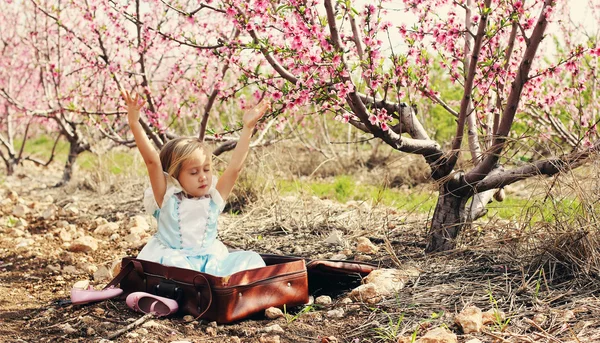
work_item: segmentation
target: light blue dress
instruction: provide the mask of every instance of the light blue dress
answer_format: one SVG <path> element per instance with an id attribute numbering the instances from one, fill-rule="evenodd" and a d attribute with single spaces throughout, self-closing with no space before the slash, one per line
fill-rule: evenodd
<path id="1" fill-rule="evenodd" d="M 213 177 L 213 182 L 206 196 L 199 198 L 186 198 L 177 180 L 165 175 L 167 182 L 167 187 L 161 209 L 156 203 L 151 188 L 146 189 L 144 196 L 144 203 L 146 210 L 156 218 L 158 223 L 158 231 L 140 252 L 137 258 L 167 265 L 194 270 L 217 276 L 226 276 L 243 270 L 264 267 L 265 263 L 257 252 L 247 251 L 229 252 L 225 245 L 217 239 L 217 220 L 219 215 L 223 210 L 225 203 L 220 194 L 216 189 L 216 177 Z"/>

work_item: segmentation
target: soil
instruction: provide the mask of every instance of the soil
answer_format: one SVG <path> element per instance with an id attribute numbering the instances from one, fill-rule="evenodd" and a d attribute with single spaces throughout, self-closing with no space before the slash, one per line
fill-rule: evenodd
<path id="1" fill-rule="evenodd" d="M 174 342 L 396 342 L 403 336 L 406 342 L 423 336 L 431 328 L 444 327 L 457 335 L 459 343 L 475 338 L 483 342 L 600 342 L 600 302 L 597 297 L 600 286 L 595 277 L 574 275 L 563 263 L 533 264 L 539 254 L 522 247 L 531 241 L 513 223 L 496 221 L 487 224 L 482 231 L 480 225 L 464 232 L 458 250 L 438 255 L 425 255 L 427 218 L 361 202 L 341 203 L 309 197 L 282 197 L 267 192 L 235 214 L 225 212 L 220 219 L 220 240 L 234 248 L 252 250 L 264 253 L 294 255 L 312 258 L 329 258 L 344 251 L 349 259 L 369 260 L 385 268 L 417 267 L 421 275 L 409 281 L 401 292 L 376 304 L 346 303 L 347 291 L 332 292 L 333 303 L 326 305 L 286 309 L 286 316 L 274 320 L 266 319 L 262 313 L 234 324 L 220 325 L 179 315 L 164 319 L 144 318 L 144 323 L 128 330 L 111 340 L 106 339 L 144 316 L 130 310 L 122 300 L 115 299 L 87 305 L 72 305 L 68 303 L 70 289 L 77 280 L 89 280 L 97 289 L 108 283 L 106 278 L 94 278 L 93 270 L 103 266 L 109 268 L 123 256 L 136 256 L 143 244 L 125 242 L 129 218 L 143 213 L 141 198 L 145 184 L 142 178 L 100 180 L 92 175 L 82 175 L 65 186 L 55 189 L 61 171 L 28 166 L 25 172 L 6 178 L 0 189 L 2 195 L 0 233 L 0 342 Z M 506 313 L 506 319 L 485 326 L 482 331 L 466 334 L 454 323 L 455 316 L 469 304 L 484 310 L 497 309 Z M 99 249 L 88 252 L 71 252 L 60 235 L 61 229 L 69 227 L 99 239 Z M 119 238 L 110 239 L 93 233 L 100 219 L 119 223 Z M 367 237 L 380 248 L 376 254 L 356 253 L 356 237 Z M 12 214 L 19 202 L 27 206 L 28 212 L 20 223 Z M 339 244 L 328 244 L 323 241 L 336 229 L 345 240 Z M 44 219 L 43 212 L 53 204 L 59 209 L 55 216 Z M 333 309 L 344 309 L 341 318 L 329 317 L 327 313 Z M 277 324 L 283 329 L 278 333 L 266 333 L 265 328 Z"/>

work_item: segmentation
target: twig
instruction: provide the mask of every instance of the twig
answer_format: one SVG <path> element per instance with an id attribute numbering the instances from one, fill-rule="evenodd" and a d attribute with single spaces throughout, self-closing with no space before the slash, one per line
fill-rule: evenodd
<path id="1" fill-rule="evenodd" d="M 119 330 L 108 336 L 108 339 L 111 340 L 125 333 L 126 332 L 131 330 L 140 325 L 149 319 L 155 317 L 154 313 L 148 313 L 134 322 L 128 325 L 124 328 Z"/>

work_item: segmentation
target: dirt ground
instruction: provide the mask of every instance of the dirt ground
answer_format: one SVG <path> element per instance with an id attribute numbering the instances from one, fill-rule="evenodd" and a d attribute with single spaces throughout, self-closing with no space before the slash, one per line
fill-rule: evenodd
<path id="1" fill-rule="evenodd" d="M 143 212 L 141 200 L 145 180 L 132 178 L 125 180 L 103 180 L 101 186 L 92 176 L 80 175 L 67 186 L 54 188 L 60 174 L 60 170 L 29 167 L 28 172 L 9 177 L 1 184 L 0 260 L 0 341 L 5 342 L 278 342 L 407 342 L 421 337 L 430 329 L 444 327 L 457 335 L 459 343 L 475 339 L 485 342 L 600 342 L 600 302 L 597 298 L 600 286 L 594 277 L 576 277 L 560 263 L 548 264 L 548 269 L 534 269 L 533 263 L 537 255 L 524 248 L 528 241 L 514 224 L 499 221 L 486 225 L 485 230 L 471 229 L 464 233 L 459 249 L 442 255 L 427 256 L 423 253 L 426 242 L 427 218 L 357 202 L 342 204 L 322 199 L 269 195 L 248 206 L 239 214 L 223 214 L 220 219 L 220 239 L 230 247 L 268 253 L 294 255 L 312 258 L 327 258 L 344 251 L 349 259 L 368 259 L 384 268 L 401 268 L 408 265 L 420 269 L 420 276 L 409 281 L 401 292 L 376 304 L 346 303 L 346 293 L 332 294 L 333 302 L 327 305 L 287 309 L 287 316 L 271 321 L 260 314 L 235 324 L 217 325 L 203 321 L 191 321 L 180 315 L 164 319 L 150 319 L 110 340 L 108 338 L 142 317 L 117 299 L 81 306 L 66 304 L 71 286 L 78 280 L 89 280 L 97 289 L 107 283 L 106 279 L 94 279 L 93 271 L 101 267 L 111 268 L 112 262 L 126 256 L 135 256 L 141 247 L 140 242 L 124 242 L 130 218 Z M 481 332 L 464 334 L 454 322 L 455 316 L 469 304 L 482 310 L 497 309 L 505 312 L 506 318 L 485 326 Z M 71 252 L 61 236 L 61 228 L 72 228 L 98 239 L 98 249 L 90 252 Z M 112 240 L 93 234 L 100 217 L 119 224 L 118 236 Z M 380 248 L 377 253 L 364 255 L 356 252 L 356 237 L 367 237 Z M 340 245 L 323 242 L 334 230 L 341 232 L 344 241 Z M 28 208 L 22 222 L 11 215 L 19 202 Z M 42 214 L 53 204 L 59 209 L 55 216 L 44 219 Z M 327 315 L 331 309 L 344 309 L 340 318 Z M 266 332 L 265 328 L 277 324 L 281 332 Z"/>

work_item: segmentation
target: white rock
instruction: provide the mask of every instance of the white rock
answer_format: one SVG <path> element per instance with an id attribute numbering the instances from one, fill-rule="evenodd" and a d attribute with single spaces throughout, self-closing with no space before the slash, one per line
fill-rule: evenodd
<path id="1" fill-rule="evenodd" d="M 112 279 L 113 276 L 107 267 L 103 266 L 99 266 L 97 271 L 93 274 L 93 277 L 95 281 L 103 281 Z"/>
<path id="2" fill-rule="evenodd" d="M 315 299 L 315 304 L 324 305 L 328 305 L 332 303 L 332 300 L 330 296 L 325 295 L 321 295 Z"/>
<path id="3" fill-rule="evenodd" d="M 59 238 L 64 242 L 71 242 L 73 239 L 71 233 L 66 230 L 65 228 L 61 228 L 59 232 Z"/>
<path id="4" fill-rule="evenodd" d="M 67 228 L 69 226 L 69 222 L 64 220 L 60 220 L 62 221 L 57 221 L 55 225 L 56 225 L 57 228 Z"/>
<path id="5" fill-rule="evenodd" d="M 401 269 L 378 269 L 374 270 L 365 278 L 364 282 L 368 284 L 373 284 L 376 286 L 378 294 L 385 297 L 394 295 L 401 290 L 410 279 L 418 277 L 421 273 L 415 267 L 405 266 Z"/>
<path id="6" fill-rule="evenodd" d="M 136 215 L 130 219 L 129 226 L 130 230 L 134 228 L 135 227 L 143 231 L 145 231 L 149 230 L 149 226 L 148 223 L 144 217 L 140 215 Z M 133 232 L 135 231 L 131 231 L 129 232 Z"/>
<path id="7" fill-rule="evenodd" d="M 265 310 L 265 316 L 269 319 L 276 319 L 284 316 L 283 311 L 282 313 L 281 309 L 274 307 L 270 307 Z"/>
<path id="8" fill-rule="evenodd" d="M 486 325 L 499 322 L 499 321 L 503 321 L 506 319 L 506 315 L 503 311 L 497 310 L 492 308 L 492 309 L 482 313 L 482 319 L 483 325 Z"/>
<path id="9" fill-rule="evenodd" d="M 344 254 L 335 254 L 333 255 L 332 255 L 330 259 L 335 260 L 347 260 L 347 256 Z"/>
<path id="10" fill-rule="evenodd" d="M 342 309 L 332 309 L 334 310 L 327 311 L 326 316 L 329 318 L 343 318 L 344 316 L 344 310 Z"/>
<path id="11" fill-rule="evenodd" d="M 46 195 L 42 200 L 42 202 L 47 203 L 52 203 L 54 202 L 54 198 L 50 195 Z"/>
<path id="12" fill-rule="evenodd" d="M 340 304 L 349 304 L 353 303 L 352 299 L 347 297 L 345 299 L 344 297 L 341 301 L 340 299 Z"/>
<path id="13" fill-rule="evenodd" d="M 89 288 L 90 282 L 89 280 L 79 280 L 81 281 L 77 281 L 72 287 L 72 288 L 77 289 L 87 290 Z"/>
<path id="14" fill-rule="evenodd" d="M 113 234 L 109 237 L 110 242 L 111 241 L 115 241 L 120 239 L 120 235 L 117 233 L 115 233 Z"/>
<path id="15" fill-rule="evenodd" d="M 47 270 L 48 268 L 51 272 L 52 271 L 56 272 L 61 270 L 61 269 L 60 265 L 47 265 Z"/>
<path id="16" fill-rule="evenodd" d="M 417 343 L 459 343 L 456 335 L 444 328 L 439 327 L 432 330 L 428 332 L 422 337 L 415 342 Z"/>
<path id="17" fill-rule="evenodd" d="M 357 244 L 356 251 L 368 254 L 373 254 L 378 252 L 379 248 L 372 243 L 368 238 L 364 237 L 358 237 L 357 240 Z"/>
<path id="18" fill-rule="evenodd" d="M 105 218 L 99 217 L 98 217 L 94 219 L 93 223 L 96 228 L 100 226 L 108 223 L 108 222 Z"/>
<path id="19" fill-rule="evenodd" d="M 375 304 L 381 301 L 383 298 L 377 291 L 376 285 L 372 284 L 363 284 L 352 290 L 349 296 L 352 299 L 359 302 L 364 302 L 370 304 Z"/>
<path id="20" fill-rule="evenodd" d="M 11 228 L 9 232 L 13 237 L 21 237 L 25 236 L 26 232 L 18 228 L 14 227 L 15 228 Z"/>
<path id="21" fill-rule="evenodd" d="M 22 204 L 16 204 L 18 205 L 14 206 L 12 213 L 13 216 L 20 217 L 25 217 L 28 212 L 29 214 L 29 208 Z"/>
<path id="22" fill-rule="evenodd" d="M 93 264 L 86 263 L 83 267 L 82 269 L 86 271 L 88 274 L 92 274 L 98 271 L 99 267 Z"/>
<path id="23" fill-rule="evenodd" d="M 468 306 L 459 313 L 455 318 L 455 323 L 459 325 L 462 329 L 464 333 L 469 333 L 480 332 L 483 326 L 483 322 L 482 313 L 481 309 L 475 306 Z"/>
<path id="24" fill-rule="evenodd" d="M 183 318 L 184 321 L 190 323 L 188 322 L 193 322 L 195 319 L 195 317 L 190 315 L 185 315 Z"/>
<path id="25" fill-rule="evenodd" d="M 64 333 L 69 334 L 77 332 L 77 330 L 73 328 L 70 324 L 66 323 L 64 324 L 59 325 L 59 329 L 60 327 L 62 329 Z"/>
<path id="26" fill-rule="evenodd" d="M 63 272 L 67 274 L 78 274 L 80 273 L 78 269 L 74 266 L 67 266 L 63 267 Z"/>
<path id="27" fill-rule="evenodd" d="M 98 226 L 94 231 L 95 234 L 103 236 L 109 236 L 117 232 L 119 228 L 119 224 L 117 223 L 111 222 L 109 223 L 103 224 Z"/>
<path id="28" fill-rule="evenodd" d="M 262 343 L 280 343 L 280 337 L 279 335 L 275 335 L 271 336 L 267 335 L 266 336 L 262 336 L 259 338 L 259 342 Z"/>
<path id="29" fill-rule="evenodd" d="M 343 245 L 346 243 L 345 242 L 343 238 L 343 234 L 338 230 L 333 230 L 330 234 L 324 241 L 326 243 L 339 245 Z"/>
<path id="30" fill-rule="evenodd" d="M 273 325 L 265 327 L 262 331 L 268 333 L 283 333 L 285 332 L 281 327 L 280 325 L 276 324 Z"/>
<path id="31" fill-rule="evenodd" d="M 465 342 L 466 343 L 482 343 L 482 341 L 476 338 L 472 338 L 474 339 L 471 339 Z"/>
<path id="32" fill-rule="evenodd" d="M 28 247 L 34 243 L 34 240 L 30 238 L 22 238 L 18 240 L 17 241 L 16 248 Z"/>
<path id="33" fill-rule="evenodd" d="M 70 251 L 75 252 L 83 252 L 96 251 L 98 248 L 98 243 L 96 239 L 90 236 L 83 236 L 79 238 L 78 238 L 74 241 L 72 243 L 70 247 L 69 248 Z"/>
<path id="34" fill-rule="evenodd" d="M 51 204 L 43 211 L 41 215 L 43 219 L 45 219 L 46 220 L 55 218 L 57 211 L 58 213 L 58 208 L 56 205 L 52 204 Z"/>

